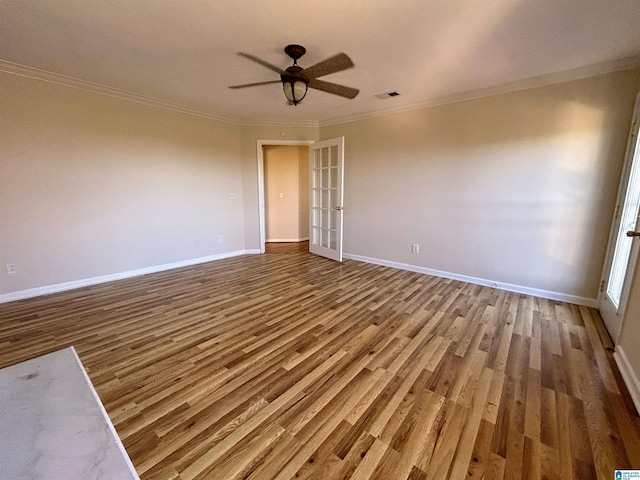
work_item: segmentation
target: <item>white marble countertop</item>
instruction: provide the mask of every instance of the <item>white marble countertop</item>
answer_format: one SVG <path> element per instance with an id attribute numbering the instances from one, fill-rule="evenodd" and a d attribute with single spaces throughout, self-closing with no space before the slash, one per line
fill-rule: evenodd
<path id="1" fill-rule="evenodd" d="M 131 462 L 73 347 L 65 349 L 11 366 L 0 370 L 0 480 L 124 480 L 139 479 Z"/>

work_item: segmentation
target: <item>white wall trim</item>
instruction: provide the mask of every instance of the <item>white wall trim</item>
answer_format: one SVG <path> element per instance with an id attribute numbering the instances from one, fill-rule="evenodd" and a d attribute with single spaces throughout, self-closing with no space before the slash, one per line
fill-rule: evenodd
<path id="1" fill-rule="evenodd" d="M 266 242 L 273 243 L 297 243 L 307 241 L 309 240 L 309 236 L 304 238 L 290 239 L 266 239 Z"/>
<path id="2" fill-rule="evenodd" d="M 236 118 L 227 117 L 213 112 L 196 109 L 179 104 L 137 93 L 87 81 L 80 79 L 0 59 L 0 71 L 10 74 L 29 78 L 66 87 L 80 90 L 155 107 L 180 113 L 236 125 L 251 126 L 303 127 L 319 128 L 319 121 L 274 121 L 246 122 Z"/>
<path id="3" fill-rule="evenodd" d="M 140 94 L 104 85 L 94 83 L 72 77 L 51 72 L 15 63 L 0 59 L 0 71 L 37 80 L 111 97 L 186 114 L 223 122 L 228 123 L 238 124 L 237 120 L 219 115 L 191 108 L 178 104 Z"/>
<path id="4" fill-rule="evenodd" d="M 266 231 L 265 199 L 264 158 L 264 152 L 263 147 L 268 145 L 291 146 L 308 146 L 316 142 L 309 140 L 274 140 L 258 139 L 256 142 L 257 154 L 256 152 L 257 164 L 258 199 L 259 205 L 258 211 L 259 213 L 259 237 L 260 253 L 265 253 Z"/>
<path id="5" fill-rule="evenodd" d="M 542 75 L 534 77 L 530 77 L 498 85 L 420 101 L 407 104 L 397 105 L 357 114 L 324 119 L 319 122 L 319 126 L 323 127 L 391 114 L 400 113 L 423 109 L 486 97 L 562 83 L 614 72 L 631 69 L 640 66 L 640 55 L 616 60 Z"/>
<path id="6" fill-rule="evenodd" d="M 432 107 L 538 87 L 634 68 L 640 66 L 640 56 L 626 58 L 523 79 L 499 85 L 416 102 L 373 110 L 352 115 L 328 118 L 319 120 L 297 121 L 242 120 L 217 114 L 213 112 L 194 109 L 186 106 L 147 96 L 79 79 L 0 59 L 0 71 L 73 88 L 178 112 L 242 126 L 260 126 L 305 127 L 317 128 L 359 120 Z"/>
<path id="7" fill-rule="evenodd" d="M 620 345 L 616 345 L 613 356 L 631 396 L 637 411 L 640 412 L 640 380 L 636 371 L 635 372 L 624 351 Z"/>
<path id="8" fill-rule="evenodd" d="M 456 280 L 496 288 L 503 290 L 519 293 L 586 306 L 597 308 L 597 299 L 588 298 L 533 288 L 507 283 L 448 272 L 407 264 L 352 254 L 348 253 L 343 253 L 344 258 L 378 265 L 391 267 L 414 272 Z"/>
<path id="9" fill-rule="evenodd" d="M 249 254 L 260 254 L 261 252 L 257 249 L 251 249 L 247 250 L 241 250 L 181 261 L 161 265 L 146 267 L 134 270 L 57 284 L 33 288 L 4 294 L 0 294 L 0 303 L 4 303 L 56 293 L 93 285 L 150 274 L 173 269 L 200 264 L 232 257 Z"/>

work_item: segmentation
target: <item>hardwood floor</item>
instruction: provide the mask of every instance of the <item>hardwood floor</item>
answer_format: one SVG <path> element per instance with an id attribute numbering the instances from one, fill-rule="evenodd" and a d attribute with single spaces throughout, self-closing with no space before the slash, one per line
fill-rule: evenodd
<path id="1" fill-rule="evenodd" d="M 76 349 L 142 479 L 452 479 L 614 479 L 614 469 L 640 469 L 640 422 L 612 359 L 610 344 L 597 310 L 349 260 L 341 264 L 307 254 L 303 245 L 276 245 L 265 255 L 244 256 L 33 299 L 0 305 L 0 368 L 71 345 Z"/>

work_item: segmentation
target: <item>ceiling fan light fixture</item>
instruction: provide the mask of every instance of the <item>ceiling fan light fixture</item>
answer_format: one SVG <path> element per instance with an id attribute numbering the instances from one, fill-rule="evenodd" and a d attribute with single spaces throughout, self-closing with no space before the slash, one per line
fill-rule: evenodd
<path id="1" fill-rule="evenodd" d="M 282 76 L 283 90 L 286 98 L 296 106 L 306 95 L 308 87 L 308 82 L 306 82 L 302 79 L 298 78 Z"/>
<path id="2" fill-rule="evenodd" d="M 295 62 L 284 70 L 248 53 L 237 52 L 242 56 L 280 74 L 280 81 L 283 87 L 283 92 L 288 101 L 295 106 L 305 98 L 308 88 L 319 90 L 331 94 L 351 99 L 355 98 L 360 90 L 318 79 L 320 77 L 339 72 L 355 66 L 350 58 L 344 53 L 337 54 L 305 69 L 297 65 L 297 60 L 305 54 L 306 49 L 300 45 L 292 44 L 285 47 L 285 53 Z M 274 80 L 238 85 L 233 85 L 228 88 L 235 89 L 278 83 L 278 80 Z"/>

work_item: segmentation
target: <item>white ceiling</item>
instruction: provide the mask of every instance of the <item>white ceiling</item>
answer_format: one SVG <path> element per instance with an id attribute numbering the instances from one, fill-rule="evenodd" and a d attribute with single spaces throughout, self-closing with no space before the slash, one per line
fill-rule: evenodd
<path id="1" fill-rule="evenodd" d="M 640 0 L 631 0 L 235 0 L 0 0 L 0 69 L 29 72 L 50 79 L 69 77 L 64 81 L 87 87 L 87 82 L 145 96 L 213 116 L 243 123 L 319 124 L 441 102 L 527 86 L 534 76 L 537 82 L 561 78 L 552 74 L 574 70 L 570 77 L 636 63 L 640 56 Z M 356 68 L 321 78 L 361 89 L 353 101 L 312 90 L 298 107 L 287 105 L 279 84 L 229 91 L 230 85 L 279 79 L 276 73 L 235 54 L 244 51 L 285 69 L 291 62 L 282 49 L 291 42 L 307 47 L 307 54 L 298 62 L 305 68 L 339 52 L 348 53 Z M 393 90 L 402 94 L 382 101 L 374 95 Z"/>

